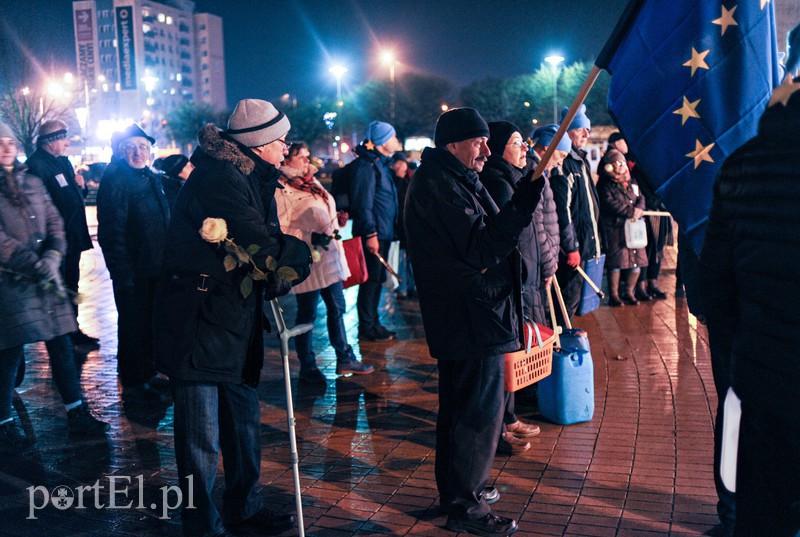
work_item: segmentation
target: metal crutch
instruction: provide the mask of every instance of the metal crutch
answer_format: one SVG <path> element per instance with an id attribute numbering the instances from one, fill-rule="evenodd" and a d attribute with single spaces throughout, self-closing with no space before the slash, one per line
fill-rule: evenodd
<path id="1" fill-rule="evenodd" d="M 299 470 L 299 460 L 296 440 L 295 425 L 289 364 L 289 354 L 288 343 L 291 338 L 309 331 L 313 328 L 313 324 L 301 324 L 291 328 L 287 328 L 279 302 L 275 297 L 270 303 L 276 324 L 279 337 L 284 370 L 287 410 L 287 419 L 290 442 L 290 455 L 294 480 L 298 530 L 300 537 L 305 537 L 302 504 Z"/>

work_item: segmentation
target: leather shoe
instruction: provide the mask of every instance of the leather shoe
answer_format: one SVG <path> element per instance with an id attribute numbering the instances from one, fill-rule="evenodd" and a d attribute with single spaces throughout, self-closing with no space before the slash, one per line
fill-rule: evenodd
<path id="1" fill-rule="evenodd" d="M 528 442 L 521 439 L 508 432 L 503 432 L 497 446 L 497 453 L 504 455 L 518 454 L 528 450 L 532 445 Z"/>
<path id="2" fill-rule="evenodd" d="M 376 330 L 367 330 L 369 331 L 359 332 L 358 337 L 360 341 L 373 342 L 380 342 L 392 340 L 394 336 L 390 334 L 385 334 Z"/>
<path id="3" fill-rule="evenodd" d="M 286 514 L 278 514 L 262 506 L 254 515 L 242 521 L 230 524 L 226 524 L 227 528 L 236 532 L 246 530 L 251 530 L 259 532 L 263 534 L 270 535 L 281 533 L 290 529 L 296 524 L 296 519 L 294 515 Z"/>
<path id="4" fill-rule="evenodd" d="M 300 381 L 312 384 L 323 384 L 327 382 L 327 379 L 321 371 L 316 367 L 308 367 L 306 368 L 301 368 L 299 374 L 299 379 Z"/>
<path id="5" fill-rule="evenodd" d="M 525 423 L 520 420 L 518 420 L 514 423 L 506 425 L 506 431 L 519 438 L 526 438 L 538 435 L 540 432 L 540 427 L 534 424 Z"/>
<path id="6" fill-rule="evenodd" d="M 654 299 L 644 290 L 639 287 L 637 287 L 634 293 L 635 298 L 642 302 L 649 302 Z"/>
<path id="7" fill-rule="evenodd" d="M 662 300 L 667 299 L 668 297 L 667 293 L 666 293 L 656 286 L 653 285 L 648 288 L 648 292 L 653 299 Z"/>
<path id="8" fill-rule="evenodd" d="M 638 305 L 639 303 L 636 299 L 636 298 L 626 293 L 626 294 L 621 296 L 621 299 L 624 304 L 632 306 Z"/>
<path id="9" fill-rule="evenodd" d="M 618 298 L 616 298 L 612 296 L 610 296 L 608 301 L 608 305 L 611 307 L 623 307 L 624 305 L 622 301 Z"/>
<path id="10" fill-rule="evenodd" d="M 505 537 L 512 534 L 517 531 L 518 527 L 516 521 L 512 519 L 496 515 L 492 513 L 489 513 L 480 518 L 472 520 L 452 515 L 448 517 L 446 525 L 447 529 L 458 532 L 467 532 L 476 535 L 488 537 Z"/>
<path id="11" fill-rule="evenodd" d="M 382 325 L 378 325 L 376 328 L 376 332 L 380 334 L 385 336 L 387 335 L 392 337 L 396 336 L 397 332 L 389 330 L 385 327 Z"/>
<path id="12" fill-rule="evenodd" d="M 374 367 L 357 360 L 352 360 L 344 362 L 337 362 L 336 374 L 341 375 L 351 374 L 362 375 L 370 374 L 374 372 Z"/>

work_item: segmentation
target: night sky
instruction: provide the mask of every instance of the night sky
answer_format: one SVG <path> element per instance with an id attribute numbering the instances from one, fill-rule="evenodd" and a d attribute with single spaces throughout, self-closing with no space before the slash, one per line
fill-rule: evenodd
<path id="1" fill-rule="evenodd" d="M 459 87 L 486 77 L 508 77 L 533 72 L 548 54 L 559 53 L 568 61 L 591 60 L 599 52 L 628 0 L 526 0 L 522 1 L 436 0 L 355 1 L 351 0 L 289 1 L 281 0 L 196 0 L 197 11 L 212 13 L 223 17 L 228 99 L 230 105 L 245 97 L 274 99 L 287 92 L 302 98 L 335 94 L 335 79 L 327 70 L 335 60 L 350 68 L 342 82 L 343 93 L 373 76 L 387 76 L 388 68 L 380 63 L 379 54 L 384 47 L 394 49 L 398 60 L 397 73 L 412 71 L 441 75 Z M 0 0 L 0 33 L 8 35 L 9 26 L 18 32 L 21 42 L 48 71 L 52 65 L 56 73 L 75 69 L 71 0 Z M 17 54 L 1 54 L 0 62 L 19 62 Z"/>

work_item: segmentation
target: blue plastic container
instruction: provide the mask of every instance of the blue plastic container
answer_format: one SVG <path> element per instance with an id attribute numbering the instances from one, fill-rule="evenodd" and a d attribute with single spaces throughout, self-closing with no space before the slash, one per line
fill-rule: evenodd
<path id="1" fill-rule="evenodd" d="M 581 289 L 581 299 L 576 314 L 579 316 L 588 314 L 598 309 L 600 304 L 600 297 L 589 284 L 584 279 Z M 602 288 L 602 279 L 605 260 L 605 254 L 601 254 L 598 258 L 594 258 L 586 260 L 584 269 L 587 275 L 595 284 L 598 288 Z"/>
<path id="2" fill-rule="evenodd" d="M 554 351 L 551 375 L 541 380 L 538 384 L 537 396 L 541 415 L 554 423 L 565 425 L 588 421 L 592 419 L 594 411 L 593 361 L 590 352 L 584 349 L 564 347 L 561 351 Z"/>

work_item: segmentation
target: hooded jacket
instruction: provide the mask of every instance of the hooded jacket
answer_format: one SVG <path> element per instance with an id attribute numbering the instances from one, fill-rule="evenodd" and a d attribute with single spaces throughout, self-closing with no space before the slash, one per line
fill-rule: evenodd
<path id="1" fill-rule="evenodd" d="M 223 260 L 227 254 L 222 246 L 204 241 L 199 232 L 206 218 L 220 218 L 226 221 L 229 238 L 245 249 L 254 244 L 259 250 L 253 257 L 259 267 L 264 267 L 267 256 L 279 259 L 286 248 L 278 227 L 267 225 L 267 215 L 274 200 L 262 198 L 261 192 L 269 192 L 278 170 L 261 160 L 257 168 L 253 153 L 222 137 L 216 126 L 208 125 L 199 132 L 200 145 L 191 157 L 195 169 L 178 194 L 164 258 L 165 276 L 157 297 L 155 319 L 155 352 L 159 370 L 173 378 L 191 381 L 214 382 L 244 382 L 256 386 L 263 361 L 262 309 L 262 289 L 257 284 L 246 297 L 240 287 L 250 268 L 225 269 Z"/>
<path id="2" fill-rule="evenodd" d="M 74 311 L 67 299 L 58 297 L 54 292 L 44 292 L 37 283 L 38 278 L 34 267 L 46 250 L 55 250 L 63 254 L 67 251 L 62 219 L 51 201 L 41 180 L 28 172 L 24 166 L 17 164 L 7 179 L 7 172 L 0 170 L 0 180 L 4 183 L 8 180 L 15 181 L 24 201 L 24 206 L 17 206 L 9 200 L 6 186 L 0 186 L 0 327 L 0 349 L 6 349 L 27 343 L 49 340 L 57 336 L 72 332 L 77 329 Z M 5 271 L 14 271 L 15 275 Z"/>
<path id="3" fill-rule="evenodd" d="M 396 233 L 398 205 L 398 200 L 396 187 L 388 165 L 389 158 L 368 149 L 362 145 L 358 145 L 355 150 L 358 157 L 351 165 L 353 166 L 349 192 L 350 206 L 349 210 L 353 228 L 353 235 L 364 237 L 376 234 L 379 240 L 384 241 L 394 240 Z"/>
<path id="4" fill-rule="evenodd" d="M 468 169 L 454 156 L 444 148 L 425 148 L 421 158 L 422 162 L 409 187 L 405 208 L 407 247 L 414 271 L 425 332 L 431 356 L 441 360 L 479 359 L 517 350 L 521 347 L 520 330 L 521 305 L 519 285 L 522 269 L 514 257 L 520 235 L 532 222 L 532 212 L 526 215 L 511 202 L 499 210 L 475 172 Z"/>
<path id="5" fill-rule="evenodd" d="M 590 168 L 584 151 L 573 148 L 562 164 L 560 173 L 554 173 L 550 179 L 558 214 L 558 221 L 560 229 L 560 251 L 565 254 L 576 250 L 583 260 L 593 258 L 601 255 L 602 238 L 599 220 L 599 203 L 596 188 L 591 176 Z"/>

